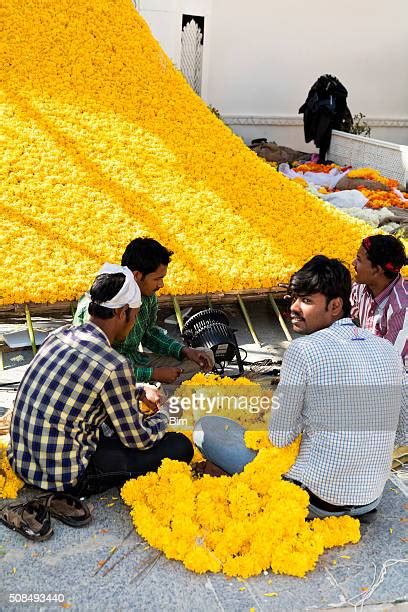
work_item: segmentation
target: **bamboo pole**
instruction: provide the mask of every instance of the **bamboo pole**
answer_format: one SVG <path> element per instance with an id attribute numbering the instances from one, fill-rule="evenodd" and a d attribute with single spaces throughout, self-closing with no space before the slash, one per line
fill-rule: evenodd
<path id="1" fill-rule="evenodd" d="M 206 296 L 208 307 L 209 308 L 211 309 L 213 307 L 212 304 L 212 303 L 210 295 L 207 294 Z"/>
<path id="2" fill-rule="evenodd" d="M 244 318 L 254 341 L 254 343 L 260 346 L 261 344 L 257 336 L 249 316 L 248 312 L 244 303 L 240 295 L 238 294 L 237 293 L 238 302 L 242 312 Z"/>
<path id="3" fill-rule="evenodd" d="M 175 313 L 179 328 L 181 334 L 183 331 L 184 323 L 179 303 L 176 296 L 172 296 L 172 299 Z"/>
<path id="4" fill-rule="evenodd" d="M 277 305 L 275 300 L 270 293 L 268 296 L 271 305 L 277 317 L 283 331 L 288 341 L 292 341 L 292 337 L 280 312 Z"/>
<path id="5" fill-rule="evenodd" d="M 25 306 L 25 313 L 28 331 L 30 339 L 33 352 L 33 355 L 36 355 L 37 350 L 36 345 L 35 338 L 35 334 L 32 323 L 31 316 L 28 305 L 26 303 Z"/>

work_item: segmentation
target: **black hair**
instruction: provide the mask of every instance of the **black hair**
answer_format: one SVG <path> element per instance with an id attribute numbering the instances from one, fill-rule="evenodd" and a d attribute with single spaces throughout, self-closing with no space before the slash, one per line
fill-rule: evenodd
<path id="1" fill-rule="evenodd" d="M 147 237 L 141 237 L 133 240 L 128 244 L 122 257 L 121 266 L 127 266 L 132 272 L 137 271 L 141 272 L 144 276 L 155 271 L 161 265 L 167 266 L 170 262 L 173 252 L 169 250 L 154 239 Z"/>
<path id="2" fill-rule="evenodd" d="M 325 296 L 327 305 L 332 299 L 340 297 L 343 303 L 343 317 L 349 317 L 351 308 L 350 300 L 351 288 L 351 276 L 349 271 L 341 261 L 337 259 L 331 259 L 323 255 L 317 255 L 310 260 L 298 271 L 292 276 L 289 285 L 289 292 L 294 295 L 303 296 L 315 293 L 320 293 Z"/>
<path id="3" fill-rule="evenodd" d="M 124 284 L 126 279 L 124 273 L 106 274 L 107 273 L 97 276 L 89 292 L 91 299 L 88 309 L 89 315 L 103 319 L 109 319 L 114 317 L 115 313 L 113 308 L 109 308 L 99 305 L 102 303 L 111 299 L 116 296 Z"/>
<path id="4" fill-rule="evenodd" d="M 397 277 L 400 269 L 407 264 L 406 254 L 404 244 L 396 237 L 389 235 L 373 235 L 363 240 L 363 246 L 366 251 L 367 257 L 373 266 L 377 266 L 381 267 L 386 278 L 393 279 Z"/>

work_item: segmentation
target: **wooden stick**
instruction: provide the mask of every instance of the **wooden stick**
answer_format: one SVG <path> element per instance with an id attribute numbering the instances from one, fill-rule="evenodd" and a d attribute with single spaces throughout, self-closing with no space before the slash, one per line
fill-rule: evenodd
<path id="1" fill-rule="evenodd" d="M 261 345 L 259 340 L 257 336 L 251 321 L 247 310 L 243 301 L 240 295 L 238 294 L 237 296 L 239 305 L 241 309 L 242 313 L 255 344 L 259 346 Z"/>
<path id="2" fill-rule="evenodd" d="M 243 290 L 239 292 L 233 291 L 207 294 L 212 303 L 217 302 L 224 304 L 236 302 L 238 293 L 247 301 L 256 300 L 267 297 L 270 292 L 275 298 L 284 296 L 288 291 L 277 286 L 270 289 L 253 289 Z M 71 308 L 76 308 L 77 302 L 64 301 L 66 302 L 46 303 L 29 303 L 30 312 L 32 316 L 57 316 L 66 315 L 72 313 Z M 25 304 L 10 304 L 8 305 L 0 305 L 0 320 L 15 319 L 20 317 L 24 317 Z M 180 306 L 204 305 L 207 301 L 205 294 L 197 294 L 195 295 L 178 295 L 177 299 Z M 167 294 L 158 296 L 159 306 L 172 306 L 173 303 L 172 296 Z"/>
<path id="3" fill-rule="evenodd" d="M 181 334 L 183 331 L 184 324 L 182 315 L 180 307 L 176 296 L 172 296 L 173 304 L 176 317 L 180 331 Z"/>
<path id="4" fill-rule="evenodd" d="M 25 304 L 25 313 L 28 331 L 30 339 L 33 352 L 33 355 L 35 355 L 37 351 L 37 349 L 35 339 L 35 333 L 33 327 L 29 308 L 27 304 Z"/>
<path id="5" fill-rule="evenodd" d="M 275 300 L 272 296 L 273 295 L 269 294 L 268 297 L 274 311 L 277 317 L 283 331 L 288 341 L 292 341 L 292 337 L 280 312 Z"/>

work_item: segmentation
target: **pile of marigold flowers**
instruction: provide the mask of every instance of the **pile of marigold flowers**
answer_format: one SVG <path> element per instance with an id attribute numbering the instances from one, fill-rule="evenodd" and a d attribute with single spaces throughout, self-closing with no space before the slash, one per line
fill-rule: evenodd
<path id="1" fill-rule="evenodd" d="M 187 434 L 193 429 L 195 423 L 200 417 L 210 414 L 230 418 L 249 430 L 260 430 L 266 428 L 272 403 L 273 391 L 270 385 L 264 387 L 260 384 L 245 377 L 240 377 L 233 379 L 227 376 L 221 376 L 214 374 L 197 373 L 189 380 L 182 382 L 174 394 L 182 401 L 187 401 L 187 406 L 192 408 L 183 413 L 184 422 L 182 432 Z"/>
<path id="2" fill-rule="evenodd" d="M 392 191 L 370 190 L 363 187 L 358 188 L 368 199 L 366 206 L 367 208 L 378 209 L 385 207 L 397 207 L 403 209 L 408 209 L 408 193 L 401 192 L 404 199 L 402 199 L 399 195 Z"/>
<path id="3" fill-rule="evenodd" d="M 343 171 L 347 168 L 343 168 L 335 163 L 329 164 L 321 164 L 314 162 L 307 162 L 302 164 L 293 164 L 292 169 L 297 172 L 302 173 L 308 172 L 325 173 L 329 174 L 332 169 L 336 168 L 341 171 Z"/>
<path id="4" fill-rule="evenodd" d="M 7 446 L 0 441 L 0 499 L 4 498 L 7 499 L 15 499 L 17 496 L 20 489 L 24 486 L 24 482 L 15 474 L 11 467 L 7 457 Z"/>
<path id="5" fill-rule="evenodd" d="M 240 474 L 215 478 L 208 475 L 193 480 L 190 466 L 183 463 L 165 459 L 158 471 L 129 481 L 123 487 L 121 493 L 123 499 L 131 508 L 132 519 L 138 533 L 152 546 L 162 551 L 169 558 L 179 560 L 189 569 L 197 573 L 222 572 L 227 575 L 245 578 L 256 575 L 271 568 L 273 572 L 301 577 L 314 568 L 320 555 L 328 548 L 358 542 L 360 538 L 359 521 L 348 516 L 307 521 L 309 495 L 298 486 L 280 478 L 294 462 L 299 449 L 299 439 L 284 449 L 274 447 L 265 441 L 265 433 L 250 432 L 250 437 L 246 438 L 249 445 L 260 450 L 255 458 Z"/>
<path id="6" fill-rule="evenodd" d="M 262 161 L 210 111 L 163 52 L 131 0 L 26 0 L 8 0 L 2 5 L 3 36 L 0 50 L 1 106 L 3 132 L 0 207 L 1 264 L 0 283 L 0 304 L 71 300 L 80 297 L 104 261 L 118 262 L 127 243 L 136 236 L 151 235 L 175 252 L 166 282 L 166 293 L 185 294 L 272 287 L 284 281 L 309 258 L 319 252 L 351 262 L 362 239 L 371 230 L 361 221 L 350 219 L 292 183 Z"/>
<path id="7" fill-rule="evenodd" d="M 398 188 L 398 180 L 392 179 L 385 177 L 378 171 L 372 168 L 360 168 L 352 170 L 348 173 L 348 178 L 359 179 L 357 178 L 371 180 L 382 183 L 391 189 Z"/>

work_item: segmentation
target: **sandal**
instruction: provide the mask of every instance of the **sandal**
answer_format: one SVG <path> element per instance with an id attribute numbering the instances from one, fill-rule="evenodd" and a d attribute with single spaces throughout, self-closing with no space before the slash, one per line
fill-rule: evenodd
<path id="1" fill-rule="evenodd" d="M 89 508 L 87 504 L 78 498 L 67 493 L 61 492 L 53 492 L 37 498 L 38 502 L 48 509 L 51 516 L 64 523 L 72 527 L 81 527 L 85 526 L 91 522 L 92 516 Z"/>
<path id="2" fill-rule="evenodd" d="M 9 504 L 0 508 L 0 521 L 7 527 L 19 533 L 30 540 L 37 541 L 43 541 L 49 539 L 53 534 L 53 530 L 51 526 L 50 514 L 47 508 L 34 499 L 30 501 L 18 504 Z"/>

